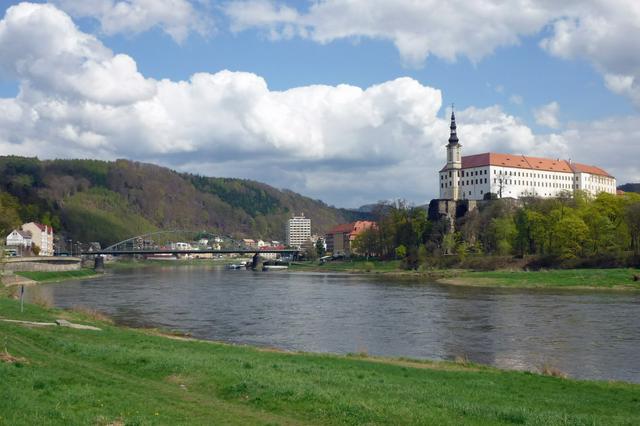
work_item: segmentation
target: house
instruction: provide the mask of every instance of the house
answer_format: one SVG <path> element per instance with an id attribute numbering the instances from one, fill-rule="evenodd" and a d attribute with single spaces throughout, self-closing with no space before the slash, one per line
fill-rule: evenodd
<path id="1" fill-rule="evenodd" d="M 251 248 L 257 247 L 257 244 L 255 240 L 251 239 L 243 239 L 242 242 L 246 247 Z"/>
<path id="2" fill-rule="evenodd" d="M 34 222 L 30 222 L 22 225 L 21 230 L 27 232 L 31 232 L 32 244 L 37 247 L 39 256 L 54 256 L 53 238 L 54 240 L 53 230 L 51 226 L 46 225 Z"/>
<path id="3" fill-rule="evenodd" d="M 6 245 L 11 247 L 15 247 L 17 253 L 22 253 L 30 251 L 32 246 L 32 237 L 31 233 L 27 231 L 17 230 L 13 230 L 6 238 Z"/>
<path id="4" fill-rule="evenodd" d="M 349 255 L 353 253 L 356 253 L 351 246 L 356 237 L 366 230 L 376 227 L 376 223 L 372 221 L 357 221 L 355 222 L 338 225 L 327 232 L 325 236 L 326 250 L 334 255 Z"/>

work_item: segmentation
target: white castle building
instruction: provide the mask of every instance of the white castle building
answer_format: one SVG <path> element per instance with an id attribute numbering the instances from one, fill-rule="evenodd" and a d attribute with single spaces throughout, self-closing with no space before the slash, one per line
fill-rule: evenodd
<path id="1" fill-rule="evenodd" d="M 452 111 L 451 118 L 450 135 L 447 147 L 447 164 L 439 173 L 440 199 L 457 200 L 465 199 L 474 200 L 483 200 L 489 192 L 500 198 L 517 198 L 526 196 L 547 197 L 556 197 L 567 191 L 572 192 L 581 190 L 593 195 L 603 192 L 616 194 L 616 179 L 601 168 L 559 159 L 552 159 L 510 154 L 484 153 L 461 157 L 461 146 L 456 131 L 455 115 Z"/>

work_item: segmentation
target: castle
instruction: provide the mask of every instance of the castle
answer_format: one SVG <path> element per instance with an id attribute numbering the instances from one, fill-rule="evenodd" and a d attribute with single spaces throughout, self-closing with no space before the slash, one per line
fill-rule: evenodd
<path id="1" fill-rule="evenodd" d="M 603 169 L 566 160 L 542 158 L 520 155 L 494 153 L 490 152 L 466 156 L 461 155 L 461 147 L 457 135 L 455 115 L 452 110 L 449 141 L 446 146 L 447 154 L 447 164 L 439 171 L 440 199 L 449 200 L 480 200 L 495 196 L 499 198 L 516 198 L 531 196 L 547 198 L 556 197 L 567 191 L 571 193 L 581 190 L 596 196 L 600 192 L 616 194 L 616 179 Z"/>

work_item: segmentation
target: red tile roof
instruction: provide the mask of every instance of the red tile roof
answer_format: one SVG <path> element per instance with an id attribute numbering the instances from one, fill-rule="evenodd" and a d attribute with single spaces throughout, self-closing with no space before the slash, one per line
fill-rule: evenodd
<path id="1" fill-rule="evenodd" d="M 572 168 L 577 172 L 589 173 L 595 175 L 605 176 L 608 177 L 613 177 L 609 174 L 604 170 L 600 168 L 595 166 L 591 166 L 578 163 L 571 163 Z"/>
<path id="2" fill-rule="evenodd" d="M 353 230 L 354 224 L 355 223 L 348 223 L 344 224 L 341 224 L 334 227 L 327 231 L 327 234 L 345 233 L 349 233 Z"/>
<path id="3" fill-rule="evenodd" d="M 612 176 L 602 169 L 594 166 L 590 166 L 578 163 L 571 163 L 565 160 L 536 157 L 520 155 L 493 153 L 490 152 L 467 156 L 462 157 L 462 169 L 488 166 L 488 165 L 527 169 L 570 173 L 577 172 L 581 172 L 610 177 Z M 446 167 L 440 171 L 445 171 Z"/>
<path id="4" fill-rule="evenodd" d="M 351 223 L 341 224 L 336 226 L 327 232 L 327 234 L 346 233 L 351 234 L 355 237 L 357 235 L 366 230 L 376 226 L 376 223 L 372 221 L 357 221 Z"/>

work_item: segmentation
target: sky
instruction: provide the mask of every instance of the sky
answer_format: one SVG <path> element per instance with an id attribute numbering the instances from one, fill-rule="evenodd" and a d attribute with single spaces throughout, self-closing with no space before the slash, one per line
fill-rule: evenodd
<path id="1" fill-rule="evenodd" d="M 619 184 L 640 181 L 640 4 L 637 0 L 451 0 L 447 1 L 385 0 L 55 0 L 29 3 L 0 0 L 0 154 L 60 158 L 128 159 L 159 164 L 178 170 L 205 175 L 254 179 L 342 207 L 354 207 L 383 200 L 404 199 L 419 206 L 438 196 L 438 170 L 444 165 L 450 113 L 454 103 L 463 156 L 489 151 L 560 158 L 602 167 L 617 178 Z"/>

